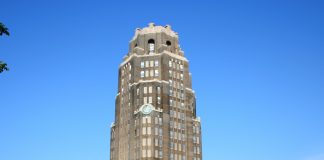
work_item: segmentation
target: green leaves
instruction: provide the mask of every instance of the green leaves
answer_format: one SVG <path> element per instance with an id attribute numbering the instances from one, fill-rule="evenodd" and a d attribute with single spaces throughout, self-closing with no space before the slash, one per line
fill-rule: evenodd
<path id="1" fill-rule="evenodd" d="M 9 36 L 10 34 L 7 27 L 2 23 L 0 21 L 0 36 L 4 35 L 2 34 Z"/>
<path id="2" fill-rule="evenodd" d="M 7 72 L 9 69 L 9 67 L 8 69 L 7 64 L 1 61 L 0 62 L 0 73 L 1 73 L 6 70 Z"/>
<path id="3" fill-rule="evenodd" d="M 9 36 L 10 34 L 7 27 L 2 23 L 0 21 L 0 36 L 4 35 L 2 34 Z M 9 69 L 7 66 L 7 64 L 1 61 L 0 62 L 0 73 L 2 73 L 4 71 L 8 71 Z"/>

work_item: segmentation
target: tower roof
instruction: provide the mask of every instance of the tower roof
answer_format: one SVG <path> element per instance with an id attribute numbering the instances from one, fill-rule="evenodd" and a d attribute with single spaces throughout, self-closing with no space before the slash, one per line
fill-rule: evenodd
<path id="1" fill-rule="evenodd" d="M 178 38 L 178 33 L 177 33 L 172 30 L 170 25 L 162 26 L 157 26 L 153 23 L 149 23 L 148 26 L 141 29 L 142 28 L 137 28 L 135 32 L 135 34 L 132 40 L 136 39 L 138 35 L 141 35 L 153 33 L 158 33 L 163 32 L 170 36 L 177 38 Z"/>

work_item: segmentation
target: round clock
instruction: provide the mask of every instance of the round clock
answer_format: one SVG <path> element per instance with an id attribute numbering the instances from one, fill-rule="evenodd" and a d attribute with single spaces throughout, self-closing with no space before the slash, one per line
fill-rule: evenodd
<path id="1" fill-rule="evenodd" d="M 154 107 L 150 104 L 144 104 L 142 107 L 141 112 L 144 114 L 150 114 L 152 112 L 153 108 Z"/>

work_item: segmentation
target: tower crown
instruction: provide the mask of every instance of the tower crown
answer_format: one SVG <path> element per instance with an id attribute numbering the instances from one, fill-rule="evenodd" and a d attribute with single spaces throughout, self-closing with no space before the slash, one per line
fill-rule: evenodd
<path id="1" fill-rule="evenodd" d="M 178 33 L 172 30 L 170 25 L 162 26 L 157 26 L 153 23 L 148 23 L 150 24 L 146 27 L 142 28 L 138 28 L 135 30 L 135 34 L 131 41 L 130 42 L 129 51 L 129 55 L 134 54 L 140 55 L 151 54 L 158 54 L 164 52 L 162 51 L 167 51 L 172 53 L 175 54 L 183 56 L 183 53 L 180 48 L 178 40 Z"/>
<path id="2" fill-rule="evenodd" d="M 148 26 L 149 27 L 145 27 L 141 29 L 142 28 L 136 28 L 135 33 L 135 34 L 132 40 L 134 40 L 140 35 L 150 34 L 163 33 L 167 34 L 169 36 L 176 38 L 178 38 L 178 33 L 177 33 L 172 30 L 170 25 L 162 26 L 157 26 L 153 23 L 149 23 Z"/>

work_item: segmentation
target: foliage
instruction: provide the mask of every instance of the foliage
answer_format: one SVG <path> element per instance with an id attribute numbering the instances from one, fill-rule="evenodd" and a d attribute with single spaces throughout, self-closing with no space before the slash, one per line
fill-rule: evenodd
<path id="1" fill-rule="evenodd" d="M 10 35 L 8 29 L 4 24 L 0 22 L 0 36 L 4 35 L 3 34 L 8 36 Z M 0 61 L 0 73 L 2 73 L 3 71 L 7 71 L 10 69 L 6 66 L 8 65 L 4 62 Z"/>
<path id="2" fill-rule="evenodd" d="M 7 72 L 9 69 L 9 67 L 8 69 L 7 64 L 1 61 L 0 62 L 0 73 L 1 73 L 6 70 Z"/>
<path id="3" fill-rule="evenodd" d="M 10 34 L 7 27 L 2 23 L 0 21 L 0 36 L 2 36 L 4 34 L 8 36 L 10 35 Z"/>

